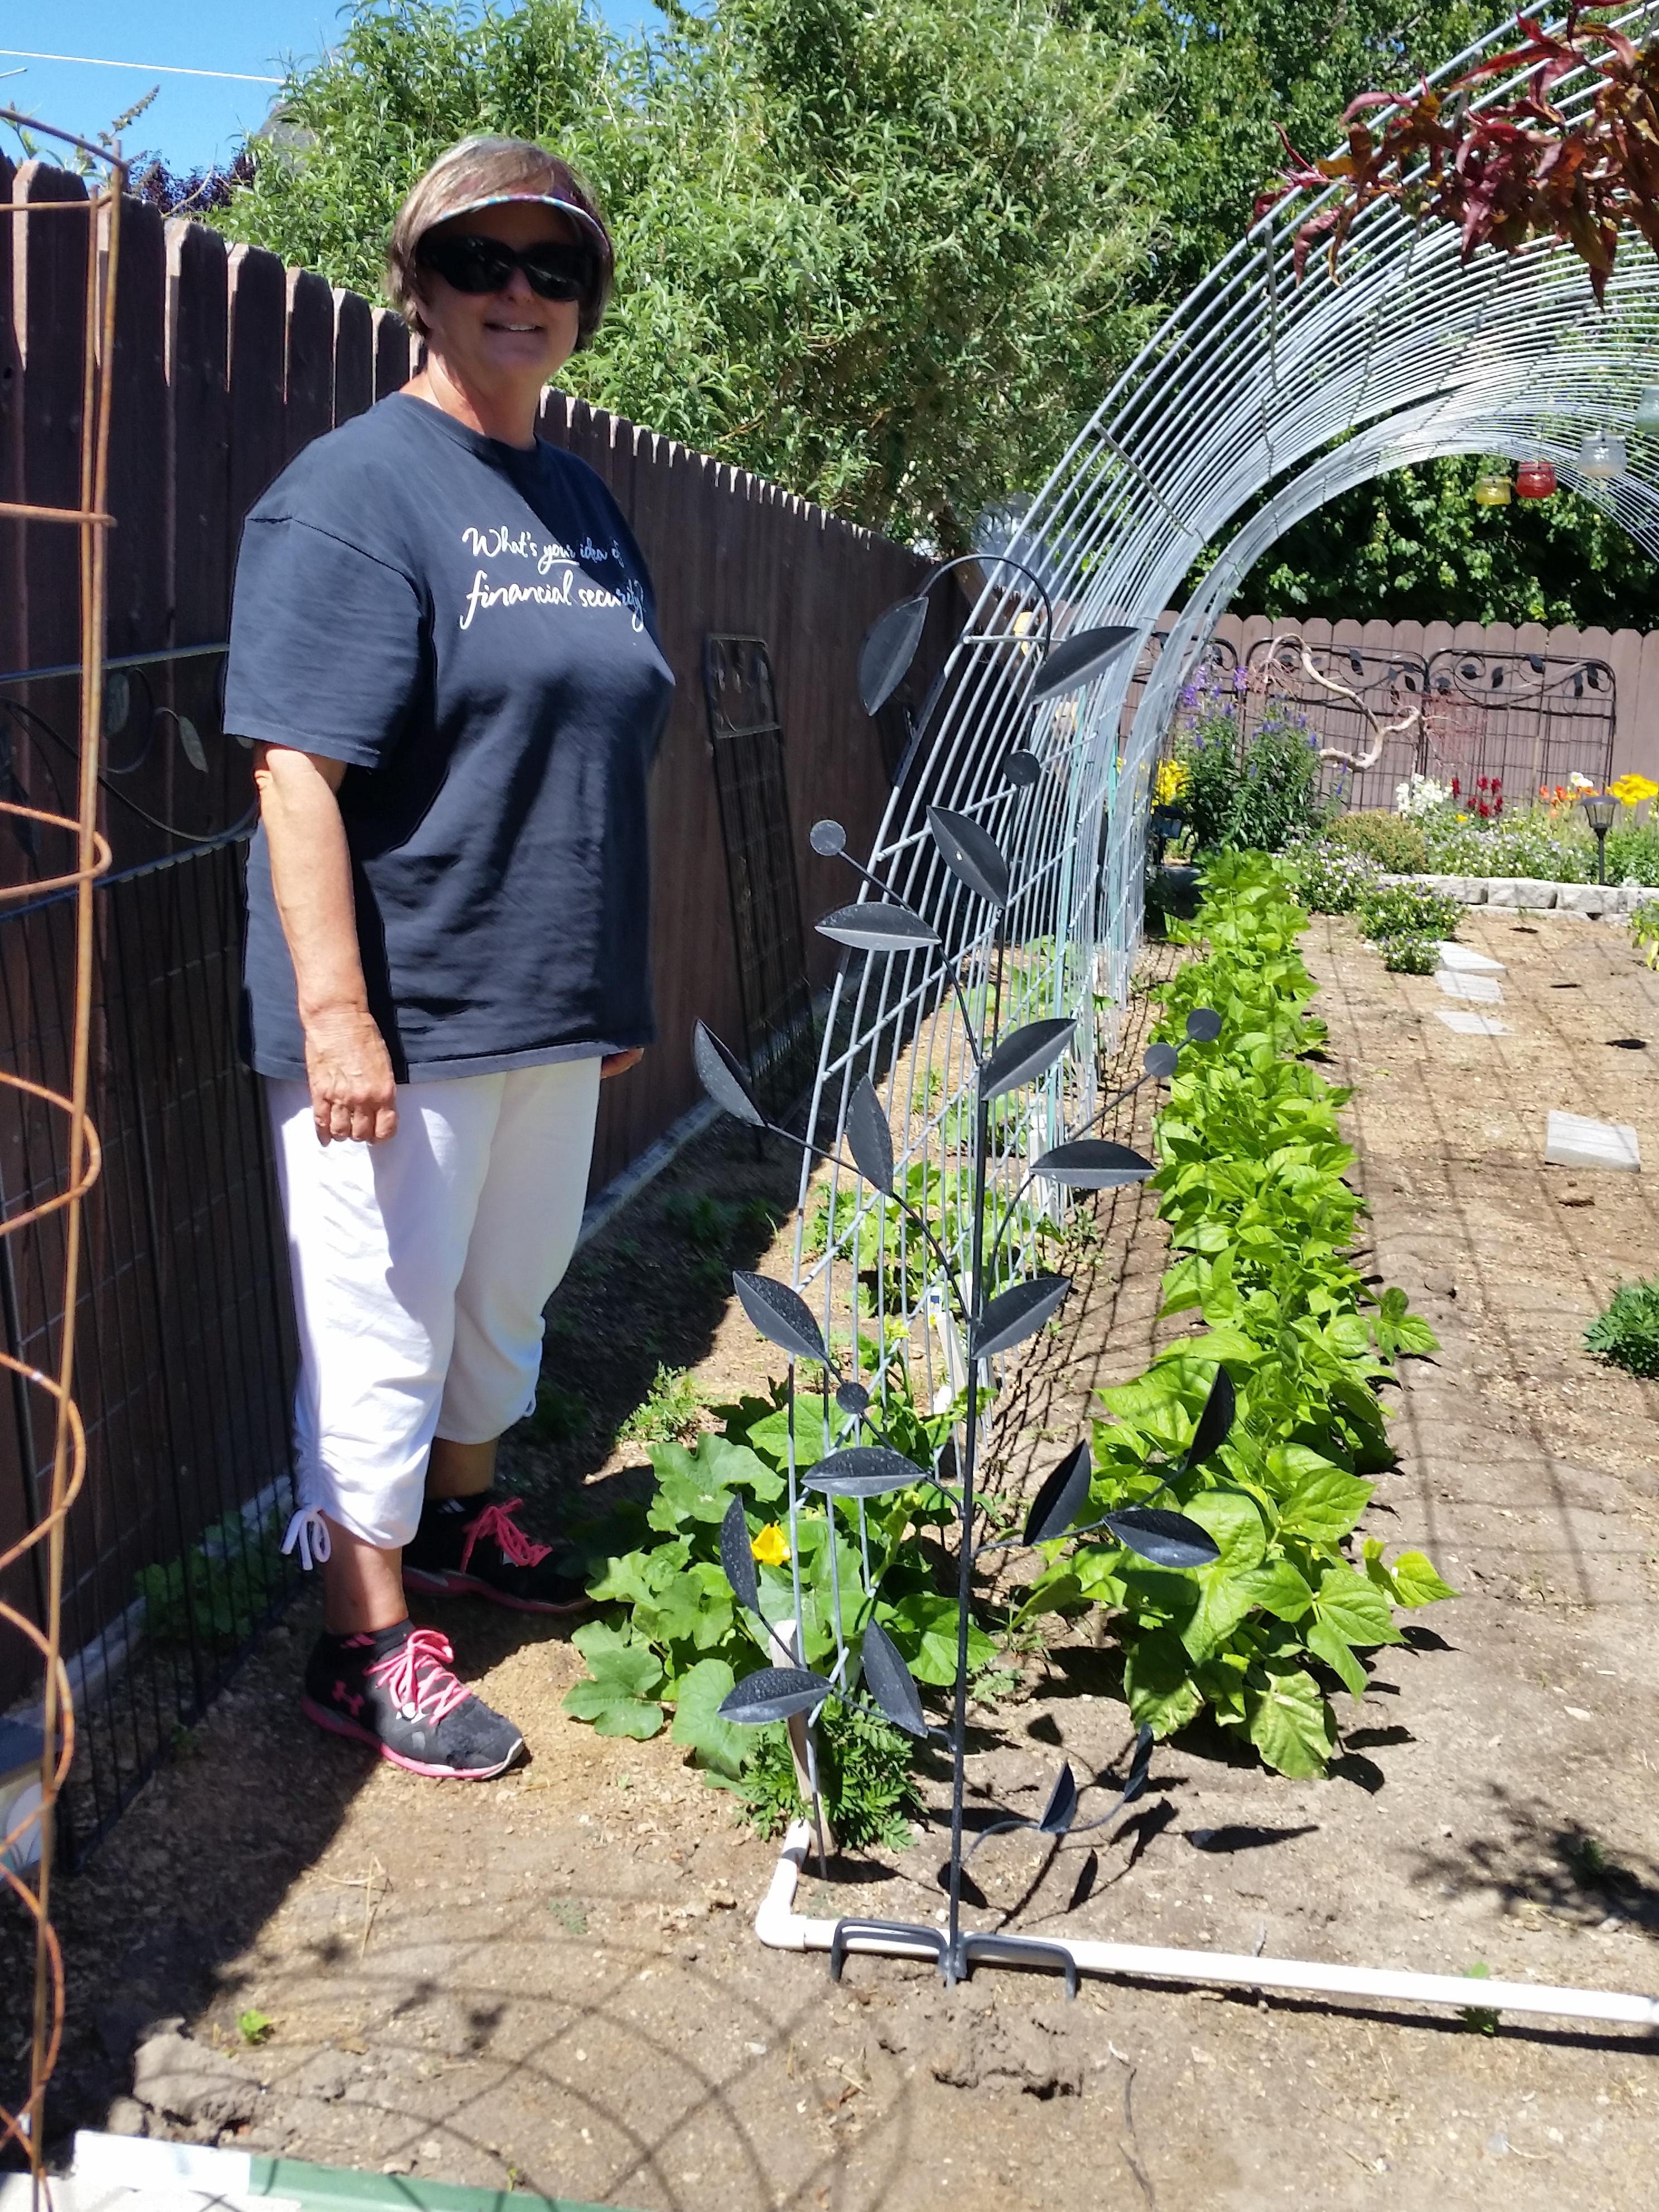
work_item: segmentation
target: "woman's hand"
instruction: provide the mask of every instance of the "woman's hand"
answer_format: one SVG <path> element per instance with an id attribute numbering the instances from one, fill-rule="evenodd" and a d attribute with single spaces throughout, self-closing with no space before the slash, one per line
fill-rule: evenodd
<path id="1" fill-rule="evenodd" d="M 394 1074 L 381 1031 L 365 1009 L 343 1008 L 313 1015 L 305 1023 L 306 1061 L 313 1117 L 319 1144 L 348 1139 L 374 1144 L 388 1140 L 398 1127 Z"/>
<path id="2" fill-rule="evenodd" d="M 638 1064 L 643 1057 L 643 1048 L 635 1048 L 603 1056 L 601 1065 L 601 1080 L 606 1079 L 627 1073 Z"/>

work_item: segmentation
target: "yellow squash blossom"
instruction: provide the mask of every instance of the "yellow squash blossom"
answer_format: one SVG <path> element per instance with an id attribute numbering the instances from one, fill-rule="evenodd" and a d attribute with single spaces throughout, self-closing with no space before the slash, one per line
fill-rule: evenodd
<path id="1" fill-rule="evenodd" d="M 1158 805 L 1165 805 L 1179 797 L 1185 789 L 1188 781 L 1188 770 L 1185 763 L 1167 758 L 1160 763 L 1158 769 L 1155 784 L 1155 799 Z"/>
<path id="2" fill-rule="evenodd" d="M 751 1541 L 751 1552 L 757 1561 L 765 1565 L 780 1566 L 788 1562 L 791 1556 L 784 1531 L 778 1523 L 767 1525 Z"/>

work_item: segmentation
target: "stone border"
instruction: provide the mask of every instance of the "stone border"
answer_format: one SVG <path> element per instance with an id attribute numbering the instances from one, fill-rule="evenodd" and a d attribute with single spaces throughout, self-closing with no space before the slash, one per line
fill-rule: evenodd
<path id="1" fill-rule="evenodd" d="M 1506 910 L 1570 912 L 1591 919 L 1624 920 L 1643 903 L 1659 900 L 1659 886 L 1549 882 L 1537 879 L 1426 875 L 1384 875 L 1380 879 L 1382 884 L 1419 885 L 1441 892 L 1467 905 L 1486 905 Z"/>

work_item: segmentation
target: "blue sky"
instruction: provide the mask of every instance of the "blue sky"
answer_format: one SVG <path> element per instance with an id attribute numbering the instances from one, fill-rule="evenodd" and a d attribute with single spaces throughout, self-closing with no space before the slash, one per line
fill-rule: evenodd
<path id="1" fill-rule="evenodd" d="M 0 101 L 90 138 L 155 84 L 161 88 L 156 100 L 126 138 L 128 150 L 157 149 L 174 167 L 187 169 L 227 157 L 265 115 L 275 85 L 225 76 L 162 74 L 161 64 L 185 70 L 238 73 L 242 77 L 278 76 L 287 57 L 313 57 L 325 47 L 339 23 L 334 0 L 0 0 L 0 46 L 146 66 L 134 69 L 0 55 Z M 618 31 L 630 31 L 655 12 L 647 0 L 601 0 L 600 11 Z"/>

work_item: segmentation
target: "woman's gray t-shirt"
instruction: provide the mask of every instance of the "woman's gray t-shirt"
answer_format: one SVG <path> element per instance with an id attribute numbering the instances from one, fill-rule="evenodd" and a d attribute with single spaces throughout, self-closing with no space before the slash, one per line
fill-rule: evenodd
<path id="1" fill-rule="evenodd" d="M 337 795 L 352 859 L 357 924 L 369 1000 L 400 1082 L 482 1073 L 632 1047 L 653 1039 L 649 966 L 647 781 L 674 683 L 657 639 L 652 586 L 639 549 L 607 488 L 585 463 L 544 441 L 528 452 L 481 436 L 424 402 L 396 394 L 303 450 L 248 514 L 237 568 L 223 723 L 228 732 L 348 763 Z M 247 1057 L 261 1074 L 305 1075 L 293 969 L 276 908 L 263 830 L 250 851 L 243 1020 Z"/>

